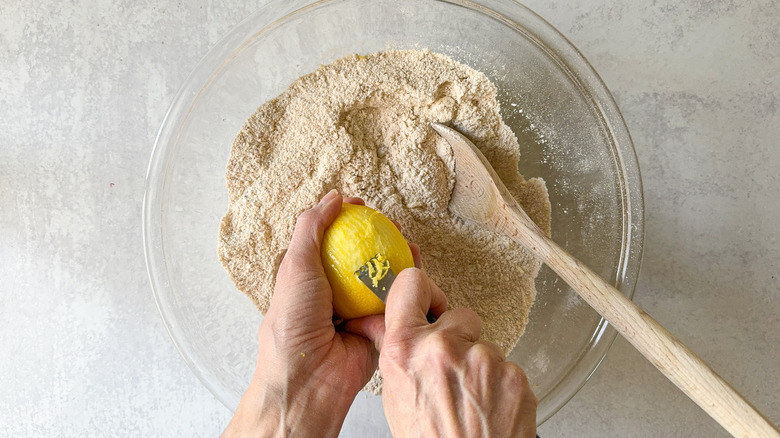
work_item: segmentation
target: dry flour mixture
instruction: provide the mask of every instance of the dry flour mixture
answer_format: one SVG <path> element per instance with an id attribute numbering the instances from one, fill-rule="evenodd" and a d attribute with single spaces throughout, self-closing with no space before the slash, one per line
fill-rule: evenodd
<path id="1" fill-rule="evenodd" d="M 401 224 L 405 237 L 421 247 L 423 268 L 447 295 L 450 307 L 470 307 L 483 318 L 482 337 L 497 344 L 508 354 L 523 332 L 535 294 L 534 281 L 541 263 L 511 240 L 460 221 L 447 208 L 454 182 L 454 161 L 449 145 L 430 128 L 430 122 L 448 123 L 469 137 L 482 151 L 529 216 L 549 235 L 550 207 L 545 183 L 539 179 L 525 180 L 518 172 L 519 153 L 516 137 L 500 117 L 495 85 L 483 74 L 448 57 L 426 51 L 386 51 L 365 56 L 353 55 L 336 61 L 294 81 L 280 96 L 260 106 L 248 120 L 234 141 L 226 172 L 230 204 L 220 226 L 218 252 L 222 262 L 237 287 L 249 296 L 263 313 L 267 310 L 273 289 L 275 274 L 293 231 L 296 217 L 334 187 L 346 196 L 357 196 Z M 377 393 L 380 382 L 376 376 L 366 388 Z"/>

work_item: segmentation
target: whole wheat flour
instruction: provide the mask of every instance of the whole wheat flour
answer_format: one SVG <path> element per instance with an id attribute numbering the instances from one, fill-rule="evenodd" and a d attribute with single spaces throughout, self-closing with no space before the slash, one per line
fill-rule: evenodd
<path id="1" fill-rule="evenodd" d="M 405 237 L 421 247 L 423 268 L 447 295 L 451 308 L 469 307 L 483 318 L 482 338 L 495 342 L 508 354 L 522 334 L 535 293 L 534 282 L 541 263 L 508 238 L 474 227 L 454 217 L 447 208 L 454 182 L 454 160 L 449 145 L 428 126 L 432 121 L 450 124 L 478 145 L 530 217 L 549 235 L 550 206 L 544 181 L 537 179 L 525 180 L 518 172 L 519 153 L 516 137 L 500 117 L 495 87 L 484 74 L 444 56 L 426 51 L 387 51 L 366 56 L 350 55 L 294 81 L 283 94 L 257 108 L 234 141 L 226 172 L 230 206 L 220 225 L 218 250 L 221 261 L 237 287 L 249 296 L 263 313 L 267 310 L 273 289 L 276 271 L 292 234 L 296 217 L 333 188 L 346 195 L 362 197 L 368 204 L 401 224 Z M 382 381 L 376 376 L 365 389 L 377 393 Z"/>

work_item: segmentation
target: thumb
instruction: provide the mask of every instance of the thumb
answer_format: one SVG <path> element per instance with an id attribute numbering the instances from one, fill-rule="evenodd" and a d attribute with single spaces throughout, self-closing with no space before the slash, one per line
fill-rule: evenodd
<path id="1" fill-rule="evenodd" d="M 381 314 L 348 320 L 345 324 L 345 329 L 350 332 L 369 339 L 374 345 L 377 351 L 381 351 L 385 330 L 385 324 L 384 315 Z"/>
<path id="2" fill-rule="evenodd" d="M 340 211 L 342 197 L 334 190 L 326 195 L 317 205 L 305 211 L 298 217 L 290 244 L 278 269 L 271 308 L 277 307 L 300 306 L 302 302 L 309 306 L 326 308 L 330 311 L 330 303 L 332 299 L 329 293 L 328 283 L 321 260 L 320 250 L 325 230 L 333 221 Z M 328 301 L 327 305 L 322 304 L 322 301 Z"/>
<path id="3" fill-rule="evenodd" d="M 322 271 L 320 249 L 325 230 L 339 214 L 341 207 L 342 197 L 336 190 L 332 190 L 322 198 L 318 204 L 300 214 L 296 222 L 291 240 L 283 262 L 300 267 L 312 267 L 319 266 Z"/>
<path id="4" fill-rule="evenodd" d="M 385 314 L 387 329 L 393 331 L 400 329 L 430 325 L 425 315 L 430 312 L 437 317 L 446 311 L 447 305 L 446 297 L 439 287 L 420 268 L 408 268 L 401 271 L 393 283 L 388 294 Z"/>

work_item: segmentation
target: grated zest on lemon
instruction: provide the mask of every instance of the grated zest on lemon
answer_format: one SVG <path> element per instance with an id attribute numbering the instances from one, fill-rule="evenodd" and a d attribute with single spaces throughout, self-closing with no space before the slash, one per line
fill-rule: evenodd
<path id="1" fill-rule="evenodd" d="M 380 281 L 388 275 L 391 265 L 396 276 L 403 269 L 414 266 L 413 258 L 406 240 L 392 221 L 377 211 L 365 206 L 344 203 L 340 213 L 324 234 L 321 255 L 324 268 L 333 292 L 333 302 L 334 312 L 339 318 L 350 319 L 384 313 L 385 305 L 355 273 L 364 266 L 375 289 Z"/>
<path id="2" fill-rule="evenodd" d="M 390 262 L 384 255 L 378 254 L 365 263 L 368 270 L 368 276 L 371 278 L 373 287 L 377 288 L 380 281 L 386 276 L 390 269 Z"/>

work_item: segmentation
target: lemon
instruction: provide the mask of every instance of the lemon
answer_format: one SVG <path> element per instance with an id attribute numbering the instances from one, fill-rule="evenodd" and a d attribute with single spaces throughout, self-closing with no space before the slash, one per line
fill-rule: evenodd
<path id="1" fill-rule="evenodd" d="M 364 264 L 369 270 L 369 274 L 375 284 L 390 270 L 397 275 L 402 269 L 415 266 L 411 251 L 403 236 L 393 222 L 379 212 L 369 207 L 344 203 L 340 213 L 324 233 L 321 255 L 325 271 L 333 291 L 333 304 L 336 315 L 344 319 L 350 319 L 383 313 L 386 305 L 359 278 L 356 273 Z"/>

